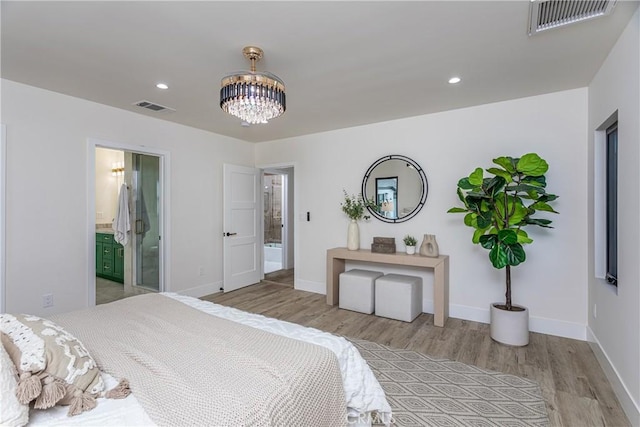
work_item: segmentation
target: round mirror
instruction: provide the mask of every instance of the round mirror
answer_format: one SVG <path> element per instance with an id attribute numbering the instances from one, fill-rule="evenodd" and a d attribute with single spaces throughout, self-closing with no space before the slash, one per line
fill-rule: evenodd
<path id="1" fill-rule="evenodd" d="M 407 221 L 418 213 L 426 201 L 428 190 L 428 184 L 424 171 L 418 164 L 408 157 L 400 155 L 389 155 L 379 159 L 370 166 L 365 175 L 362 184 L 362 194 L 365 199 L 376 206 L 367 207 L 373 216 L 385 222 L 396 223 Z"/>

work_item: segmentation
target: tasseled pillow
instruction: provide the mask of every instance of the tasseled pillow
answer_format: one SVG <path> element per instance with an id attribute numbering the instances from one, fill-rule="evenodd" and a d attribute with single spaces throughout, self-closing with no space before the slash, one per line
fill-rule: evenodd
<path id="1" fill-rule="evenodd" d="M 69 417 L 94 408 L 97 404 L 96 397 L 104 395 L 105 387 L 97 365 L 82 343 L 61 327 L 48 320 L 29 315 L 0 314 L 0 330 L 2 334 L 2 343 L 13 361 L 19 374 L 19 379 L 16 395 L 20 403 L 27 404 L 33 400 L 36 409 L 46 409 L 58 404 L 69 405 Z M 111 397 L 127 397 L 129 390 L 125 380 L 116 387 L 119 391 L 111 393 Z"/>

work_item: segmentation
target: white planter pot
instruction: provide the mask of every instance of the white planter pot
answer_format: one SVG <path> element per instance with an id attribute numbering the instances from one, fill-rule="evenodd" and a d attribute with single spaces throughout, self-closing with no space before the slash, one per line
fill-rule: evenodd
<path id="1" fill-rule="evenodd" d="M 416 246 L 406 246 L 406 252 L 408 255 L 412 255 L 415 254 L 416 250 Z"/>
<path id="2" fill-rule="evenodd" d="M 515 305 L 512 306 L 523 309 L 520 311 L 508 311 L 494 307 L 503 303 L 492 303 L 490 306 L 490 312 L 491 322 L 490 327 L 492 339 L 503 344 L 514 346 L 524 346 L 528 344 L 529 340 L 529 313 L 527 308 Z"/>

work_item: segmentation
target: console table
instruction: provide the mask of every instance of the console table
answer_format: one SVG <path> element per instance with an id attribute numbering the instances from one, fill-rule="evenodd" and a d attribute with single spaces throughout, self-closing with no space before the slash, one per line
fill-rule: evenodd
<path id="1" fill-rule="evenodd" d="M 432 269 L 434 273 L 434 326 L 443 327 L 448 319 L 449 307 L 449 256 L 443 255 L 436 257 L 428 257 L 416 255 L 409 255 L 399 252 L 391 254 L 379 253 L 373 253 L 369 250 L 350 250 L 341 247 L 327 250 L 327 268 L 326 291 L 327 305 L 337 305 L 339 301 L 339 274 L 345 271 L 345 261 L 358 261 L 387 264 L 402 266 L 411 266 Z"/>

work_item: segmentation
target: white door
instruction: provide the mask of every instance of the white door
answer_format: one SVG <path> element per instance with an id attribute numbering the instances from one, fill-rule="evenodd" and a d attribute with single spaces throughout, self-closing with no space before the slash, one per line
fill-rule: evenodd
<path id="1" fill-rule="evenodd" d="M 229 292 L 256 283 L 261 279 L 262 267 L 261 233 L 259 209 L 261 200 L 260 171 L 254 168 L 225 164 L 223 168 L 224 203 L 223 227 L 224 257 L 223 292 Z"/>

